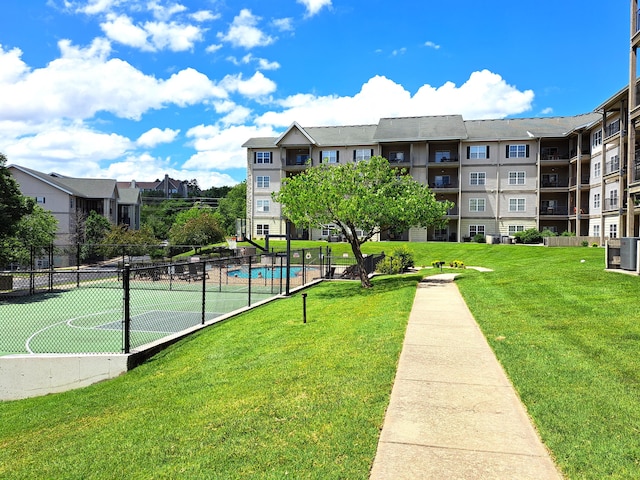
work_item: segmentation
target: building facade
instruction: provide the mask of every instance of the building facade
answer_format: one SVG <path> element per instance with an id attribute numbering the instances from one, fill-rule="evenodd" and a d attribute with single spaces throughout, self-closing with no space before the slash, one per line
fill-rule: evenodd
<path id="1" fill-rule="evenodd" d="M 570 232 L 582 237 L 594 237 L 602 244 L 609 238 L 640 236 L 640 147 L 637 141 L 640 129 L 640 80 L 637 70 L 637 51 L 640 46 L 640 17 L 639 0 L 631 0 L 630 73 L 629 84 L 589 113 L 568 117 L 553 117 L 486 120 L 465 120 L 459 115 L 380 119 L 377 124 L 356 126 L 308 127 L 294 123 L 279 137 L 251 138 L 243 145 L 247 150 L 247 237 L 258 238 L 271 234 L 284 234 L 286 227 L 279 205 L 272 200 L 271 193 L 278 191 L 283 180 L 314 165 L 360 161 L 377 154 L 387 158 L 392 165 L 405 168 L 418 181 L 429 186 L 439 200 L 450 200 L 455 206 L 447 213 L 448 225 L 442 229 L 412 229 L 395 238 L 412 241 L 464 241 L 478 234 L 504 237 L 529 228 L 546 229 L 559 233 Z M 293 231 L 294 238 L 325 239 L 329 237 L 332 225 L 296 225 Z"/>
<path id="2" fill-rule="evenodd" d="M 23 195 L 34 198 L 41 207 L 51 212 L 58 222 L 58 228 L 55 241 L 56 245 L 64 245 L 76 242 L 77 226 L 90 212 L 94 211 L 108 219 L 113 224 L 124 224 L 133 229 L 140 229 L 140 219 L 141 197 L 139 188 L 119 188 L 115 179 L 97 179 L 68 177 L 53 173 L 48 174 L 17 165 L 9 165 L 8 169 L 18 184 Z"/>

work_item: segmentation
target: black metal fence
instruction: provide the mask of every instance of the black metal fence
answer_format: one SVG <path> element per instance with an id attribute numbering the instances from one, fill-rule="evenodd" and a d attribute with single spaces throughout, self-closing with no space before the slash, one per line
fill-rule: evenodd
<path id="1" fill-rule="evenodd" d="M 121 259 L 101 265 L 87 265 L 80 267 L 25 270 L 0 273 L 0 353 L 125 353 L 196 326 L 208 323 L 225 314 L 291 291 L 325 276 L 327 255 L 321 248 L 293 250 L 288 258 L 282 251 L 251 255 L 210 258 L 193 257 L 184 261 L 168 262 L 132 258 L 123 265 Z"/>

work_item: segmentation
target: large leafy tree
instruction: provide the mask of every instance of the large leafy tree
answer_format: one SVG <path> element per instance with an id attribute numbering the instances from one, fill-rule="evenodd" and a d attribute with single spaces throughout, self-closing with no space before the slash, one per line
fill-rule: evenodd
<path id="1" fill-rule="evenodd" d="M 220 199 L 217 210 L 223 228 L 226 234 L 233 235 L 236 233 L 236 219 L 244 219 L 246 216 L 246 182 L 244 181 L 234 186 L 228 191 L 225 197 Z"/>
<path id="2" fill-rule="evenodd" d="M 32 199 L 23 196 L 17 183 L 6 166 L 7 160 L 4 154 L 0 153 L 0 239 L 5 238 L 13 234 L 21 218 L 25 215 L 31 213 L 34 207 L 34 203 Z"/>
<path id="3" fill-rule="evenodd" d="M 224 232 L 220 225 L 217 217 L 211 208 L 206 207 L 202 208 L 196 206 L 188 210 L 178 214 L 174 223 L 169 232 L 169 240 L 171 245 L 190 245 L 196 247 L 221 242 L 224 238 Z"/>
<path id="4" fill-rule="evenodd" d="M 335 165 L 323 164 L 306 170 L 298 175 L 287 179 L 279 192 L 273 194 L 274 200 L 282 204 L 282 215 L 296 225 L 318 226 L 324 224 L 336 224 L 349 243 L 358 264 L 362 287 L 372 287 L 364 267 L 364 261 L 361 246 L 375 235 L 386 230 L 402 231 L 412 227 L 426 227 L 442 223 L 450 202 L 438 202 L 428 187 L 414 180 L 406 171 L 393 168 L 385 158 L 377 156 L 365 161 Z M 359 230 L 365 233 L 361 236 L 357 235 Z"/>
<path id="5" fill-rule="evenodd" d="M 32 252 L 36 256 L 44 255 L 45 249 L 52 245 L 57 231 L 58 222 L 51 212 L 46 210 L 36 204 L 32 211 L 21 218 L 17 225 L 15 233 L 11 238 L 7 239 L 5 245 L 10 246 L 10 260 L 20 263 L 22 265 L 28 265 Z"/>

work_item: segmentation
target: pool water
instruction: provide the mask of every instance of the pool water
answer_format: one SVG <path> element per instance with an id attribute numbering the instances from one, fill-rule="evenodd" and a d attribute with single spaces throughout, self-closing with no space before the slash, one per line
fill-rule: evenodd
<path id="1" fill-rule="evenodd" d="M 274 279 L 286 278 L 286 267 L 251 267 L 251 274 L 250 278 L 255 279 L 264 278 L 269 279 L 276 278 Z M 249 278 L 249 273 L 247 268 L 230 269 L 227 273 L 228 277 Z M 289 278 L 293 278 L 302 271 L 302 267 L 292 266 L 290 270 Z"/>

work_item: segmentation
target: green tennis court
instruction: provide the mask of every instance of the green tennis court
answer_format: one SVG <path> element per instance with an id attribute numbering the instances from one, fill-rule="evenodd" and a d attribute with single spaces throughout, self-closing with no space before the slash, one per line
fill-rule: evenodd
<path id="1" fill-rule="evenodd" d="M 119 353 L 123 351 L 124 313 L 123 288 L 104 288 L 76 288 L 66 291 L 58 291 L 25 297 L 0 304 L 0 355 L 38 353 Z M 145 288 L 130 290 L 130 346 L 135 348 L 202 323 L 203 315 L 203 292 L 192 286 L 172 290 L 154 289 L 148 281 Z M 226 292 L 206 291 L 204 297 L 204 322 L 248 305 L 248 292 Z M 252 292 L 251 299 L 253 303 L 274 295 L 269 292 Z"/>

